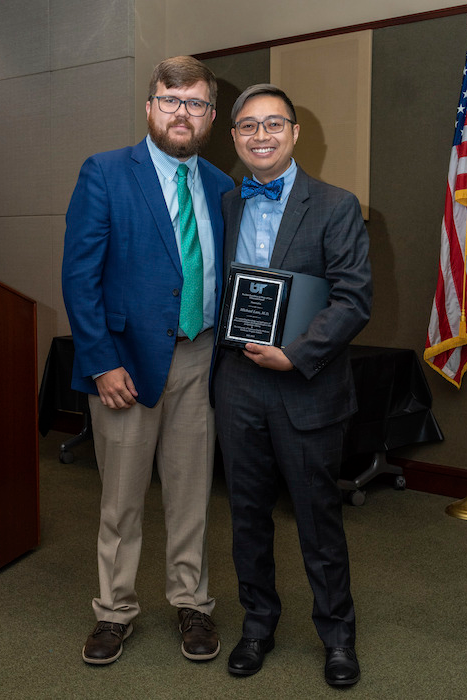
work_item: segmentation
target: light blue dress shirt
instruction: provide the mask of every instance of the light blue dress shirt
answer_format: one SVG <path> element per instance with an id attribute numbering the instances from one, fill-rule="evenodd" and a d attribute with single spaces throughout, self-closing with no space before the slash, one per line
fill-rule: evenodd
<path id="1" fill-rule="evenodd" d="M 187 179 L 192 198 L 203 259 L 203 330 L 213 327 L 214 323 L 216 282 L 214 240 L 210 218 L 203 186 L 198 166 L 198 159 L 196 155 L 185 161 L 188 168 L 188 175 Z M 146 140 L 150 155 L 157 173 L 162 190 L 174 229 L 175 237 L 180 256 L 181 246 L 177 184 L 178 179 L 177 171 L 180 161 L 158 149 L 148 134 Z"/>
<path id="2" fill-rule="evenodd" d="M 246 200 L 239 232 L 236 254 L 236 261 L 243 264 L 257 265 L 263 267 L 269 267 L 272 254 L 282 217 L 292 188 L 296 177 L 297 169 L 296 161 L 292 158 L 290 167 L 280 176 L 284 178 L 283 190 L 279 200 L 270 200 L 265 195 L 261 194 Z"/>

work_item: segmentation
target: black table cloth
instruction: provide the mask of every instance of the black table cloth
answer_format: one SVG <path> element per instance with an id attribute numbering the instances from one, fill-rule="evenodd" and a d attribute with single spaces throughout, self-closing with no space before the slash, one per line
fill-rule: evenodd
<path id="1" fill-rule="evenodd" d="M 347 488 L 359 488 L 363 481 L 349 471 L 349 459 L 353 459 L 353 471 L 359 455 L 381 455 L 390 450 L 410 444 L 443 440 L 443 434 L 431 410 L 432 398 L 428 383 L 414 350 L 352 345 L 350 349 L 351 364 L 355 383 L 359 410 L 351 419 L 342 478 L 352 480 L 347 482 Z M 71 389 L 71 381 L 74 350 L 72 335 L 53 338 L 45 367 L 39 395 L 39 430 L 44 437 L 53 425 L 57 411 L 81 412 L 84 417 L 84 427 L 80 436 L 69 442 L 68 447 L 90 436 L 88 403 L 86 395 Z M 361 465 L 367 480 L 384 471 L 402 474 L 401 468 L 389 468 L 385 459 L 372 457 L 375 467 L 368 471 Z M 66 458 L 67 444 L 61 446 L 61 461 L 72 461 L 72 455 Z"/>

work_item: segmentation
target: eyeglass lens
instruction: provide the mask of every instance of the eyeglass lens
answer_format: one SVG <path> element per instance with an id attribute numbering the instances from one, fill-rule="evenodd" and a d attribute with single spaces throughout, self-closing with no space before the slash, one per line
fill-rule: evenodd
<path id="1" fill-rule="evenodd" d="M 193 99 L 189 100 L 182 100 L 178 98 L 169 96 L 160 96 L 162 97 L 157 97 L 160 109 L 167 113 L 175 113 L 183 102 L 185 105 L 187 112 L 193 116 L 204 116 L 209 105 L 205 101 Z"/>
<path id="2" fill-rule="evenodd" d="M 260 123 L 267 133 L 280 133 L 284 128 L 286 118 L 280 117 L 271 117 L 261 122 L 259 122 L 253 119 L 246 119 L 239 122 L 237 126 L 239 133 L 243 135 L 248 135 L 255 134 L 258 130 Z"/>

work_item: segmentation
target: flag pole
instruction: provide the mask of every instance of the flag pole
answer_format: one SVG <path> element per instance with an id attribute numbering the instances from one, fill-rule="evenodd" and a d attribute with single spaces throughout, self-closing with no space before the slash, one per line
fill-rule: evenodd
<path id="1" fill-rule="evenodd" d="M 466 283 L 467 257 L 467 221 L 466 223 L 466 231 L 464 245 L 464 265 L 463 288 L 463 296 L 461 314 L 461 318 L 459 328 L 459 338 L 467 338 L 465 307 Z M 454 502 L 447 506 L 445 511 L 449 516 L 464 520 L 467 520 L 467 497 Z"/>
<path id="2" fill-rule="evenodd" d="M 459 328 L 459 338 L 467 338 L 465 307 L 466 285 L 467 254 L 467 220 L 464 244 L 464 259 L 463 282 L 463 292 L 461 314 Z M 467 496 L 465 498 L 452 503 L 446 507 L 445 512 L 452 517 L 464 520 L 467 520 Z M 466 206 L 465 191 L 461 193 L 456 192 L 455 197 L 456 201 Z"/>

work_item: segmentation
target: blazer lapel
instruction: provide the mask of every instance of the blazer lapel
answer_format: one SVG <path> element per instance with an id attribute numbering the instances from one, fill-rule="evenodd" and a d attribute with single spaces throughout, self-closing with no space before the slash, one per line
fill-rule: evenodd
<path id="1" fill-rule="evenodd" d="M 222 293 L 223 271 L 224 231 L 224 222 L 222 217 L 219 187 L 215 176 L 211 174 L 202 158 L 198 157 L 198 166 L 209 213 L 214 243 L 215 268 L 216 280 L 216 316 L 215 321 L 217 321 L 217 315 Z"/>
<path id="2" fill-rule="evenodd" d="M 182 273 L 180 259 L 176 242 L 172 223 L 167 208 L 157 174 L 147 148 L 145 141 L 142 141 L 133 148 L 132 153 L 132 158 L 134 162 L 131 167 L 141 189 L 153 217 L 155 225 L 161 236 L 174 265 L 179 272 Z"/>
<path id="3" fill-rule="evenodd" d="M 295 181 L 291 191 L 289 197 L 280 225 L 270 262 L 270 267 L 280 269 L 286 254 L 292 242 L 296 232 L 304 216 L 309 208 L 309 199 L 310 195 L 308 185 L 309 181 L 308 177 L 302 169 L 298 167 Z"/>
<path id="4" fill-rule="evenodd" d="M 202 159 L 198 156 L 198 166 L 200 175 L 209 212 L 211 224 L 215 241 L 216 243 L 222 242 L 223 224 L 221 215 L 219 194 L 216 181 L 212 175 L 211 177 Z"/>

